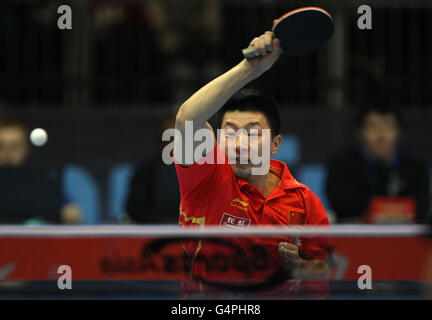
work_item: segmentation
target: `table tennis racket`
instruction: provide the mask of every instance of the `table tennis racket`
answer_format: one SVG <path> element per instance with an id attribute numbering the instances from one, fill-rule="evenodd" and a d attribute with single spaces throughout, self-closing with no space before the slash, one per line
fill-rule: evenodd
<path id="1" fill-rule="evenodd" d="M 282 51 L 285 55 L 292 56 L 302 56 L 317 50 L 323 46 L 332 36 L 334 28 L 333 23 L 333 19 L 329 13 L 322 9 L 317 7 L 305 7 L 290 11 L 274 21 L 272 29 L 275 37 L 279 39 Z M 252 46 L 243 50 L 244 57 L 248 60 L 254 59 L 259 55 Z"/>

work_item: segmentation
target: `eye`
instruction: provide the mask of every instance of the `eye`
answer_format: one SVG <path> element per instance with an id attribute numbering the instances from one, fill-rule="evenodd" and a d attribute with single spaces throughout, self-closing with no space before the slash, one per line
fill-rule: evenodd
<path id="1" fill-rule="evenodd" d="M 260 134 L 258 130 L 251 130 L 249 133 L 249 137 L 251 137 L 256 138 L 260 136 Z"/>
<path id="2" fill-rule="evenodd" d="M 227 129 L 225 135 L 226 133 L 226 136 L 232 137 L 236 135 L 235 130 L 231 129 Z"/>

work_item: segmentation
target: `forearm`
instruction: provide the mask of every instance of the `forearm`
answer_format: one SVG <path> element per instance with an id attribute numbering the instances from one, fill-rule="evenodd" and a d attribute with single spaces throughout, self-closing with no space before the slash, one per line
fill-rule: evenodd
<path id="1" fill-rule="evenodd" d="M 203 87 L 190 97 L 180 108 L 177 117 L 177 122 L 194 121 L 194 125 L 201 126 L 223 106 L 228 101 L 231 96 L 251 81 L 255 79 L 256 76 L 246 60 L 244 60 L 222 75 L 212 81 Z"/>

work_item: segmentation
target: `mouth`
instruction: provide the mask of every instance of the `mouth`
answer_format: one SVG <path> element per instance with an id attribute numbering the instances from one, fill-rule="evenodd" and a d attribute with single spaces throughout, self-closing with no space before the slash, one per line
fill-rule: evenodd
<path id="1" fill-rule="evenodd" d="M 236 157 L 236 162 L 241 163 L 239 162 L 249 163 L 249 158 L 246 158 Z"/>
<path id="2" fill-rule="evenodd" d="M 243 167 L 241 166 L 245 167 L 250 165 L 250 160 L 248 158 L 244 158 L 236 157 L 235 160 L 236 160 L 235 163 L 236 166 Z"/>

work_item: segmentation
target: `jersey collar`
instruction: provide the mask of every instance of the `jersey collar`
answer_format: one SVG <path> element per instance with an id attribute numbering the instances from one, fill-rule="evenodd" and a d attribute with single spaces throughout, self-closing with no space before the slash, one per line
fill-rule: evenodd
<path id="1" fill-rule="evenodd" d="M 279 186 L 284 190 L 296 188 L 303 188 L 304 186 L 297 181 L 292 175 L 287 166 L 284 162 L 274 159 L 270 159 L 270 171 L 277 175 L 281 180 Z M 236 177 L 240 189 L 247 186 L 251 186 L 251 183 L 245 179 L 240 177 Z"/>

